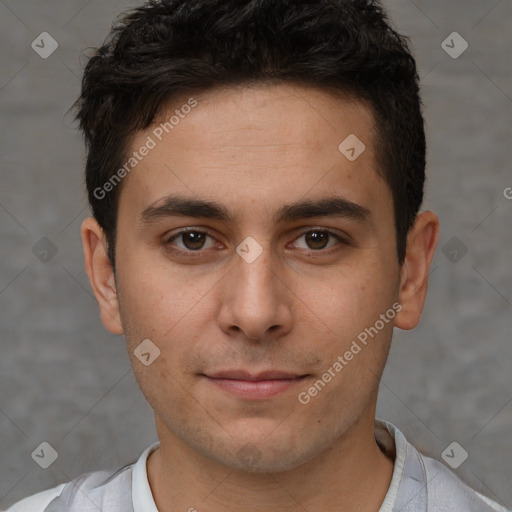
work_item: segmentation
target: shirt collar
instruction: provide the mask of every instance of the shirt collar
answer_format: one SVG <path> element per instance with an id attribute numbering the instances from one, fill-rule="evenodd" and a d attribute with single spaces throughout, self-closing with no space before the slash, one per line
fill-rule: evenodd
<path id="1" fill-rule="evenodd" d="M 379 512 L 392 512 L 396 510 L 409 510 L 426 511 L 426 479 L 423 466 L 416 450 L 411 447 L 400 430 L 392 424 L 384 420 L 375 418 L 375 439 L 381 450 L 388 456 L 394 460 L 394 467 L 391 482 Z M 156 442 L 145 450 L 133 467 L 132 476 L 132 496 L 134 512 L 158 512 L 149 483 L 147 472 L 147 460 L 150 454 L 159 447 L 160 443 Z"/>

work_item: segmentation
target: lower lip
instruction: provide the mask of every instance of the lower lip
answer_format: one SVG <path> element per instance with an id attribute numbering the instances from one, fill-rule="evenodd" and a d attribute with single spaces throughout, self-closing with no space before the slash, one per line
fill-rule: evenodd
<path id="1" fill-rule="evenodd" d="M 255 381 L 251 381 L 206 377 L 208 380 L 225 391 L 240 398 L 254 400 L 261 400 L 273 397 L 289 389 L 298 383 L 304 380 L 305 376 L 296 378 Z"/>

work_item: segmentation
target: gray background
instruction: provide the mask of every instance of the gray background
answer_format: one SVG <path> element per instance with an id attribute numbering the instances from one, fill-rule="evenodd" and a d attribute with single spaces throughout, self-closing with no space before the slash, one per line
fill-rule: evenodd
<path id="1" fill-rule="evenodd" d="M 144 400 L 133 377 L 123 339 L 107 333 L 100 324 L 97 307 L 84 271 L 79 232 L 80 222 L 88 213 L 82 178 L 84 148 L 67 110 L 78 95 L 84 48 L 101 44 L 116 13 L 136 3 L 110 0 L 4 0 L 0 2 L 0 266 L 0 508 L 5 508 L 25 495 L 56 485 L 89 470 L 120 466 L 135 460 L 146 447 L 156 440 L 151 409 Z M 434 210 L 441 219 L 440 244 L 432 266 L 429 295 L 420 326 L 413 332 L 396 331 L 389 362 L 382 381 L 378 415 L 395 423 L 418 448 L 438 459 L 452 441 L 458 442 L 470 456 L 455 472 L 476 489 L 512 508 L 512 388 L 511 351 L 512 263 L 511 242 L 512 201 L 505 197 L 504 190 L 512 185 L 510 159 L 512 104 L 511 62 L 512 0 L 390 1 L 383 2 L 400 32 L 410 36 L 421 74 L 429 143 L 428 181 L 424 208 Z M 36 464 L 30 454 L 44 440 L 57 450 L 59 458 L 46 471 Z M 60 46 L 49 58 L 43 59 L 30 47 L 33 40 L 47 30 Z M 460 58 L 452 59 L 440 45 L 455 30 L 470 44 Z M 33 247 L 45 235 L 58 251 L 44 262 Z"/>

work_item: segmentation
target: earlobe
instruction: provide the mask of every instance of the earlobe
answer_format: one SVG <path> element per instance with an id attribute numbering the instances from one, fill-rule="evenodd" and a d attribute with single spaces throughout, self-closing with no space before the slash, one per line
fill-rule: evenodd
<path id="1" fill-rule="evenodd" d="M 119 305 L 115 279 L 113 269 L 108 257 L 108 250 L 106 238 L 104 232 L 97 222 L 92 216 L 83 221 L 81 228 L 82 241 L 85 261 L 85 267 L 92 288 L 100 309 L 100 317 L 105 327 L 111 332 L 115 334 L 123 334 L 123 330 L 119 312 Z"/>
<path id="2" fill-rule="evenodd" d="M 415 328 L 420 320 L 422 311 L 425 303 L 428 286 L 428 278 L 430 266 L 436 249 L 439 235 L 439 219 L 433 212 L 427 211 L 419 214 L 408 236 L 406 256 L 400 272 L 401 277 L 399 295 L 399 301 L 403 308 L 395 318 L 395 326 L 406 330 Z"/>

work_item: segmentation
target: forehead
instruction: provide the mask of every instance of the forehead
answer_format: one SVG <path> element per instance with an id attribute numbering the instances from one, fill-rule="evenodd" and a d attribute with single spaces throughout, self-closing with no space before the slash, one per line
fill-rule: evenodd
<path id="1" fill-rule="evenodd" d="M 372 113 L 366 105 L 354 99 L 338 97 L 318 89 L 293 85 L 282 84 L 273 86 L 225 87 L 178 97 L 165 104 L 150 127 L 136 134 L 131 144 L 130 153 L 146 146 L 152 146 L 124 182 L 119 204 L 128 201 L 132 208 L 140 212 L 168 194 L 215 200 L 227 205 L 234 213 L 249 209 L 267 214 L 275 219 L 275 212 L 292 198 L 339 195 L 355 203 L 371 205 L 384 193 L 391 202 L 390 190 L 377 172 L 374 148 L 375 127 Z"/>
<path id="2" fill-rule="evenodd" d="M 162 106 L 151 128 L 139 135 L 163 130 L 162 137 L 171 144 L 175 135 L 183 134 L 182 142 L 195 130 L 193 144 L 200 147 L 224 145 L 225 149 L 234 148 L 260 150 L 263 144 L 273 149 L 293 144 L 304 147 L 337 150 L 339 137 L 349 128 L 359 132 L 369 145 L 373 145 L 374 121 L 370 108 L 363 102 L 341 92 L 336 95 L 321 89 L 293 84 L 282 83 L 275 85 L 249 85 L 225 86 L 200 92 L 180 95 Z M 188 114 L 177 119 L 176 114 L 191 102 L 192 97 L 198 105 Z M 178 123 L 169 128 L 169 121 Z M 156 134 L 159 143 L 161 138 Z"/>

